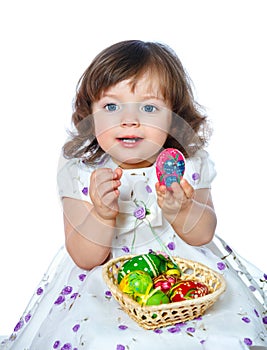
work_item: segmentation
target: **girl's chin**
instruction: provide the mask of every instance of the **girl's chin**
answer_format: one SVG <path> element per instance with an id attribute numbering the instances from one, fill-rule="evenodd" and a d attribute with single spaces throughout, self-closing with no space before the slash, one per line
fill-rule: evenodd
<path id="1" fill-rule="evenodd" d="M 118 159 L 112 158 L 115 163 L 120 167 L 124 169 L 130 169 L 143 168 L 151 166 L 154 162 L 155 160 L 154 158 L 150 160 L 144 159 L 133 158 L 129 159 Z"/>

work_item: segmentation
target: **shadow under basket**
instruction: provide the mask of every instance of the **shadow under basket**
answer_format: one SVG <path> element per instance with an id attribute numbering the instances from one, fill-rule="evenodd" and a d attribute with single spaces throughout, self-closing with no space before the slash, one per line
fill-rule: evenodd
<path id="1" fill-rule="evenodd" d="M 206 310 L 215 303 L 218 298 L 226 289 L 226 284 L 224 278 L 218 273 L 204 265 L 195 261 L 182 258 L 172 257 L 182 270 L 181 280 L 193 280 L 201 282 L 207 285 L 209 289 L 209 294 L 198 298 L 166 304 L 151 306 L 142 306 L 125 293 L 120 290 L 117 282 L 118 272 L 123 263 L 132 258 L 135 255 L 126 255 L 108 261 L 103 267 L 103 277 L 112 294 L 116 301 L 120 304 L 122 309 L 140 326 L 146 329 L 155 329 L 191 320 L 203 315 Z"/>

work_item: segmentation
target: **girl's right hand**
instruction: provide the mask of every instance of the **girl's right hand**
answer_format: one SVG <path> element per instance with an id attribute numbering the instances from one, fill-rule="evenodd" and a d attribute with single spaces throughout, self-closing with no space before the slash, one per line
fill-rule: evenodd
<path id="1" fill-rule="evenodd" d="M 119 195 L 119 191 L 118 189 L 121 184 L 120 180 L 122 175 L 122 169 L 118 168 L 113 171 L 109 168 L 101 168 L 95 170 L 91 175 L 90 185 L 89 190 L 90 197 L 94 206 L 97 215 L 104 220 L 114 220 L 119 212 L 118 199 Z"/>

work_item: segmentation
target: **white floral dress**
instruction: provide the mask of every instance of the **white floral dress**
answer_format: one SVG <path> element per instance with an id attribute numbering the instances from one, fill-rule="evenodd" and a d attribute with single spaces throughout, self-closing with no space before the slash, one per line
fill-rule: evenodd
<path id="1" fill-rule="evenodd" d="M 78 268 L 69 256 L 64 247 L 61 248 L 37 287 L 24 313 L 15 326 L 9 338 L 0 345 L 0 349 L 25 350 L 50 350 L 54 349 L 67 350 L 144 350 L 148 349 L 157 350 L 167 349 L 172 350 L 196 350 L 247 349 L 252 345 L 267 346 L 267 336 L 266 332 L 267 316 L 264 301 L 267 276 L 239 258 L 225 242 L 217 238 L 209 245 L 198 247 L 190 246 L 180 239 L 165 220 L 157 204 L 154 185 L 157 180 L 155 166 L 133 170 L 124 170 L 119 201 L 120 213 L 117 219 L 118 234 L 113 238 L 112 257 L 133 253 L 135 254 L 146 253 L 151 249 L 155 251 L 164 249 L 172 255 L 198 261 L 223 274 L 228 287 L 216 303 L 206 311 L 203 316 L 188 322 L 154 330 L 144 330 L 124 312 L 113 298 L 102 277 L 102 267 L 100 266 L 88 271 Z M 115 169 L 116 165 L 107 155 L 94 167 L 89 167 L 76 159 L 60 162 L 58 177 L 59 193 L 61 197 L 68 197 L 90 201 L 88 191 L 91 172 L 97 167 L 108 167 Z M 209 188 L 215 175 L 214 166 L 206 151 L 198 151 L 194 157 L 186 160 L 185 178 L 196 188 Z M 146 220 L 139 220 L 136 210 L 141 202 L 147 210 Z M 160 243 L 151 232 L 150 225 L 160 238 Z"/>

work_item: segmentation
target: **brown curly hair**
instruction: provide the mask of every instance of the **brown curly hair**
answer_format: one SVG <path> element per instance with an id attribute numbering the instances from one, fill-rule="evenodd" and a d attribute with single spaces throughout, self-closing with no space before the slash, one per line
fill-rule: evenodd
<path id="1" fill-rule="evenodd" d="M 78 81 L 72 119 L 76 131 L 70 133 L 71 139 L 62 147 L 65 158 L 83 158 L 84 162 L 91 163 L 100 158 L 104 153 L 97 141 L 94 134 L 94 124 L 92 116 L 92 103 L 98 101 L 105 90 L 126 79 L 130 79 L 133 91 L 138 79 L 145 73 L 159 77 L 161 93 L 173 112 L 172 122 L 170 132 L 163 147 L 166 148 L 171 147 L 179 149 L 186 157 L 191 156 L 199 149 L 205 145 L 210 134 L 203 108 L 195 101 L 192 90 L 192 83 L 181 62 L 173 50 L 166 45 L 156 42 L 145 42 L 138 40 L 130 40 L 117 43 L 105 49 L 97 55 Z"/>

